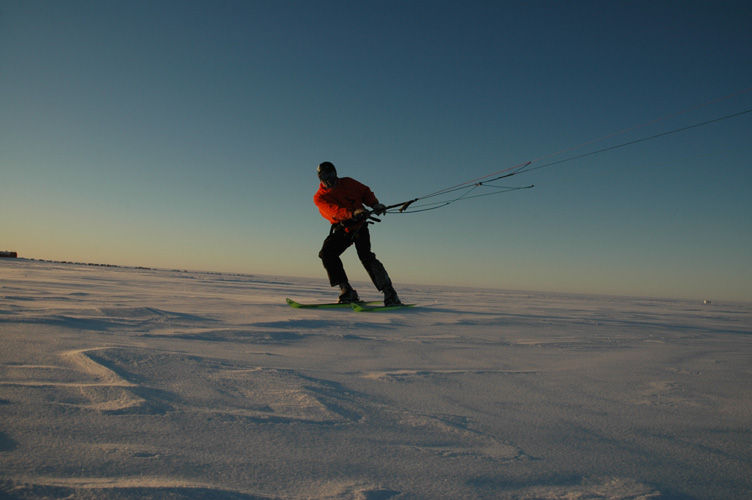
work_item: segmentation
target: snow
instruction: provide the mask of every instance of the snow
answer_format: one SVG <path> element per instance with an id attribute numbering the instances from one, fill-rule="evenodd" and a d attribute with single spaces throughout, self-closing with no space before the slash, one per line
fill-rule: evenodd
<path id="1" fill-rule="evenodd" d="M 752 497 L 752 308 L 750 304 L 459 289 L 398 285 L 401 299 L 419 304 L 417 308 L 368 315 L 344 309 L 292 309 L 285 304 L 286 296 L 302 302 L 330 301 L 336 294 L 324 280 L 88 266 L 3 258 L 0 267 L 0 498 L 250 499 L 739 499 Z M 379 298 L 369 284 L 357 284 L 363 299 Z"/>

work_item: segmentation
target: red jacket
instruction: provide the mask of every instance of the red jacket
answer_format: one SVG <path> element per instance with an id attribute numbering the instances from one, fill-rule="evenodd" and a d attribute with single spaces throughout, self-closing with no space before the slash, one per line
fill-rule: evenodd
<path id="1" fill-rule="evenodd" d="M 371 207 L 379 203 L 376 197 L 369 187 L 349 177 L 343 177 L 338 179 L 337 184 L 332 188 L 326 188 L 322 183 L 314 196 L 314 202 L 318 208 L 322 216 L 334 224 L 338 223 L 351 218 L 356 210 L 364 207 L 364 205 Z M 347 229 L 356 229 L 360 224 Z"/>

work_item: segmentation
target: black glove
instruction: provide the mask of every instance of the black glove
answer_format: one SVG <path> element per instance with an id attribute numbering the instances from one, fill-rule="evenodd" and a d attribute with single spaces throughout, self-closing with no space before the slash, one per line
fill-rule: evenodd
<path id="1" fill-rule="evenodd" d="M 386 206 L 380 203 L 378 203 L 372 206 L 373 210 L 376 215 L 382 215 L 386 213 Z"/>

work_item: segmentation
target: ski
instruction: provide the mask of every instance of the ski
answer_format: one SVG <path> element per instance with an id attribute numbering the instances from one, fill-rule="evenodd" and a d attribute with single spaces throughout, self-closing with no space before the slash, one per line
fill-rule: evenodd
<path id="1" fill-rule="evenodd" d="M 391 311 L 413 307 L 417 304 L 403 304 L 390 306 L 378 305 L 373 306 L 369 304 L 355 303 L 351 304 L 353 310 L 357 312 L 380 312 Z"/>
<path id="2" fill-rule="evenodd" d="M 317 308 L 321 309 L 336 308 L 349 308 L 354 304 L 348 303 L 325 303 L 303 304 L 295 301 L 289 298 L 285 299 L 289 305 L 294 308 L 310 308 L 312 309 Z M 368 307 L 383 303 L 379 301 L 375 302 L 360 302 L 355 304 L 359 305 L 363 305 Z"/>

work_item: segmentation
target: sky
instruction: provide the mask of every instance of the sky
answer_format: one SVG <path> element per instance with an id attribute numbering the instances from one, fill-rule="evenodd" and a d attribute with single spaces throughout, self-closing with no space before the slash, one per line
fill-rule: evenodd
<path id="1" fill-rule="evenodd" d="M 481 185 L 470 194 L 497 194 L 461 200 L 435 210 L 387 215 L 370 228 L 373 248 L 396 284 L 431 284 L 485 288 L 721 300 L 752 301 L 752 112 L 752 10 L 749 1 L 432 1 L 79 1 L 0 0 L 0 250 L 17 251 L 20 257 L 147 267 L 319 278 L 327 280 L 317 254 L 330 227 L 311 202 L 318 185 L 316 165 L 331 160 L 340 174 L 365 182 L 389 206 L 530 162 L 526 169 L 493 185 L 534 188 L 502 192 Z M 352 282 L 368 280 L 352 249 L 342 256 Z M 360 296 L 377 293 L 364 283 Z M 441 198 L 415 202 L 416 209 Z"/>

